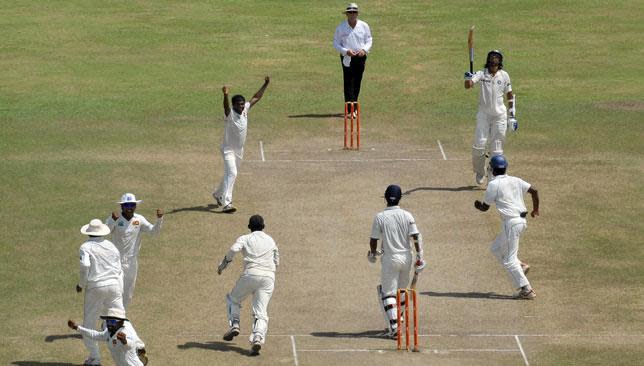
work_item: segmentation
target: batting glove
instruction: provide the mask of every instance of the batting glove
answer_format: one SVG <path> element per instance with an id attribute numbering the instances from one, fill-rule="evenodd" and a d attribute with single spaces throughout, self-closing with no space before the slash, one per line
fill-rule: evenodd
<path id="1" fill-rule="evenodd" d="M 464 73 L 464 79 L 467 80 L 472 80 L 472 79 L 474 75 L 474 74 L 468 71 Z"/>
<path id="2" fill-rule="evenodd" d="M 511 130 L 513 131 L 517 131 L 519 127 L 518 120 L 512 116 L 509 118 L 508 119 L 508 124 Z"/>

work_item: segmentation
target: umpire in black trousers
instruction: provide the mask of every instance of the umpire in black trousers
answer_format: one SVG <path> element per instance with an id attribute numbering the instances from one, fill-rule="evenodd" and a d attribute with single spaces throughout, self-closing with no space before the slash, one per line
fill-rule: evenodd
<path id="1" fill-rule="evenodd" d="M 354 3 L 349 3 L 344 12 L 348 19 L 339 24 L 335 31 L 333 44 L 335 49 L 339 52 L 343 70 L 344 86 L 344 96 L 345 102 L 353 102 L 358 101 L 363 73 L 364 73 L 367 56 L 372 46 L 372 39 L 370 29 L 367 23 L 358 19 L 359 10 L 358 5 Z"/>

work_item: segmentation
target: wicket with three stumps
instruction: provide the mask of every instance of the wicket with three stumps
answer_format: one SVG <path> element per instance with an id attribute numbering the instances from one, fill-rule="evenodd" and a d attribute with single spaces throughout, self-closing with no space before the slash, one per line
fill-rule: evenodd
<path id="1" fill-rule="evenodd" d="M 418 339 L 418 319 L 417 298 L 415 289 L 406 288 L 404 289 L 398 289 L 396 298 L 397 300 L 397 349 L 402 350 L 402 327 L 401 323 L 404 323 L 405 329 L 405 347 L 408 352 L 410 349 L 410 323 L 412 324 L 413 328 L 414 341 L 413 352 L 419 352 Z M 404 295 L 405 313 L 404 322 L 402 318 L 402 313 L 401 306 L 403 293 Z M 413 323 L 410 322 L 410 307 L 413 307 Z"/>
<path id="2" fill-rule="evenodd" d="M 345 102 L 344 115 L 344 149 L 359 150 L 360 146 L 360 102 Z M 348 143 L 348 126 L 348 122 L 350 122 L 350 143 Z M 354 133 L 355 131 L 356 142 L 355 149 L 354 146 Z M 354 132 L 354 122 L 356 127 Z"/>

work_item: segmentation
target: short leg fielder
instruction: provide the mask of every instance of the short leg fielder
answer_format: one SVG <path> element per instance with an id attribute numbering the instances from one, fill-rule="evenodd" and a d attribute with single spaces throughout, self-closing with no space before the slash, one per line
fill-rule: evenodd
<path id="1" fill-rule="evenodd" d="M 530 284 L 521 266 L 521 263 L 518 258 L 519 236 L 524 232 L 527 226 L 525 219 L 521 218 L 515 218 L 503 221 L 501 231 L 492 244 L 490 249 L 499 262 L 508 272 L 515 288 L 521 288 Z"/>
<path id="2" fill-rule="evenodd" d="M 225 206 L 232 203 L 232 198 L 233 190 L 238 170 L 241 164 L 241 160 L 233 151 L 222 153 L 224 160 L 224 174 L 220 183 L 214 194 L 221 202 Z"/>

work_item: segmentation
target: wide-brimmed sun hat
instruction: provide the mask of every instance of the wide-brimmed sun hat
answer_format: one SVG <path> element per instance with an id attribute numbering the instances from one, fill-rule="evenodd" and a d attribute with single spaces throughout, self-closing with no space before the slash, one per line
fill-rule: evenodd
<path id="1" fill-rule="evenodd" d="M 120 204 L 129 203 L 138 203 L 136 204 L 143 202 L 142 200 L 137 200 L 135 195 L 131 193 L 126 193 L 122 195 L 120 201 L 116 202 Z"/>
<path id="2" fill-rule="evenodd" d="M 92 219 L 89 224 L 83 226 L 80 230 L 81 234 L 92 236 L 107 236 L 110 232 L 110 228 L 106 225 L 102 223 L 100 219 Z"/>
<path id="3" fill-rule="evenodd" d="M 126 318 L 125 311 L 122 309 L 115 308 L 111 308 L 107 311 L 106 315 L 100 316 L 101 319 L 107 319 L 107 318 L 123 320 L 129 320 Z"/>
<path id="4" fill-rule="evenodd" d="M 357 4 L 355 3 L 349 3 L 346 8 L 344 12 L 342 13 L 355 12 L 359 12 L 359 9 Z"/>

